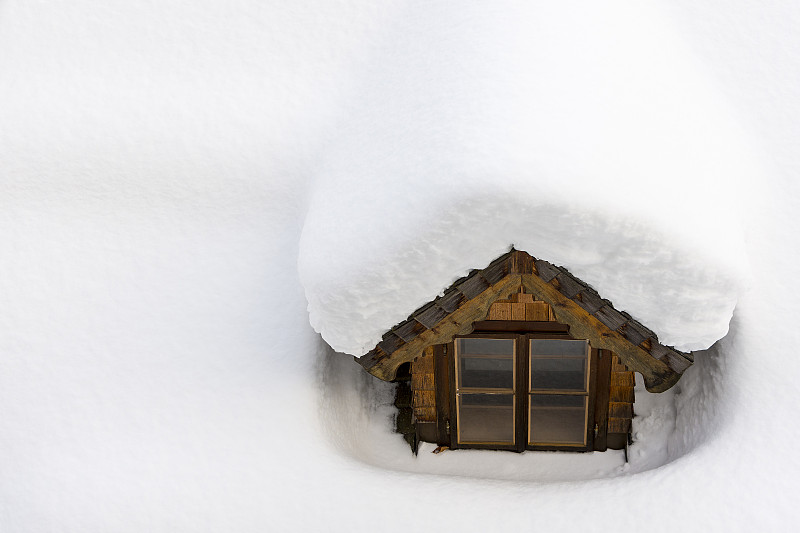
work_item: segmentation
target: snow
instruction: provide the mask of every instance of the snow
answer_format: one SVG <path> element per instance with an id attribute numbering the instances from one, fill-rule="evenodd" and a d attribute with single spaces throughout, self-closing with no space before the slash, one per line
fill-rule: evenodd
<path id="1" fill-rule="evenodd" d="M 356 531 L 452 528 L 481 532 L 508 527 L 572 531 L 595 526 L 598 515 L 619 526 L 655 530 L 784 530 L 797 516 L 794 493 L 800 468 L 796 454 L 797 330 L 794 324 L 800 125 L 797 10 L 793 5 L 706 2 L 525 5 L 513 2 L 451 6 L 412 2 L 313 2 L 290 4 L 250 2 L 93 3 L 85 0 L 68 4 L 5 2 L 0 13 L 0 333 L 0 528 L 4 531 Z M 547 453 L 423 452 L 415 459 L 392 429 L 390 387 L 366 374 L 344 353 L 364 353 L 381 333 L 472 268 L 481 267 L 513 245 L 566 267 L 679 348 L 704 350 L 676 387 L 659 396 L 637 391 L 635 438 L 627 465 L 620 453 L 571 455 Z"/>
<path id="2" fill-rule="evenodd" d="M 359 356 L 373 348 L 384 333 L 472 268 L 482 268 L 512 246 L 565 267 L 660 334 L 663 342 L 683 350 L 705 349 L 724 335 L 746 273 L 739 212 L 755 195 L 751 181 L 760 174 L 746 136 L 709 78 L 651 4 L 616 8 L 592 3 L 579 9 L 536 5 L 486 14 L 482 8 L 451 10 L 419 4 L 408 17 L 399 17 L 376 46 L 381 52 L 363 66 L 348 115 L 341 120 L 322 154 L 301 238 L 300 272 L 309 302 L 311 324 L 335 350 Z"/>

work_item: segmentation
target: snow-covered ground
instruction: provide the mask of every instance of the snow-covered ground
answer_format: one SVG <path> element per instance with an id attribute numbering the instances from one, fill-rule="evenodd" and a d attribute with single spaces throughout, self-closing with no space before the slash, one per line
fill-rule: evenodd
<path id="1" fill-rule="evenodd" d="M 654 531 L 789 531 L 796 520 L 798 370 L 795 312 L 800 198 L 800 65 L 800 8 L 788 3 L 708 2 L 635 3 L 452 3 L 366 1 L 101 3 L 84 0 L 67 4 L 8 1 L 0 9 L 0 531 L 381 531 L 452 528 L 497 532 L 505 526 L 571 532 L 605 523 Z M 626 465 L 620 453 L 587 454 L 451 452 L 413 456 L 391 428 L 391 389 L 362 371 L 345 352 L 361 354 L 386 330 L 470 268 L 481 267 L 512 245 L 565 266 L 678 347 L 704 350 L 673 391 L 659 395 L 637 394 L 634 445 Z"/>

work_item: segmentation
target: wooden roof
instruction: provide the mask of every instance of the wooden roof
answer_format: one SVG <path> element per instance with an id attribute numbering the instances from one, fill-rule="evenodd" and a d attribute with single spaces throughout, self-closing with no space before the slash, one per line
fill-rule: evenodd
<path id="1" fill-rule="evenodd" d="M 590 340 L 592 347 L 612 350 L 631 369 L 642 374 L 647 390 L 660 393 L 674 385 L 693 361 L 692 355 L 659 343 L 656 334 L 626 313 L 615 309 L 610 301 L 603 299 L 595 290 L 563 268 L 533 257 L 522 251 L 512 250 L 495 260 L 482 270 L 474 270 L 467 276 L 458 280 L 440 296 L 415 311 L 405 320 L 387 332 L 375 348 L 356 360 L 370 373 L 384 380 L 393 380 L 400 364 L 412 361 L 428 346 L 449 342 L 454 336 L 472 333 L 474 322 L 485 319 L 493 302 L 508 297 L 522 287 L 537 298 L 550 304 L 558 321 L 569 326 L 572 337 Z"/>

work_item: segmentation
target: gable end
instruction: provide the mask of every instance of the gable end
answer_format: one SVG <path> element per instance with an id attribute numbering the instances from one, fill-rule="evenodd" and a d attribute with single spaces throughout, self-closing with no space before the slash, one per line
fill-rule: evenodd
<path id="1" fill-rule="evenodd" d="M 449 342 L 454 336 L 472 333 L 474 322 L 485 320 L 495 301 L 507 299 L 522 288 L 537 299 L 549 304 L 558 322 L 568 325 L 572 336 L 589 340 L 593 347 L 613 351 L 628 368 L 642 374 L 647 390 L 660 393 L 674 385 L 693 360 L 691 355 L 660 344 L 655 333 L 625 313 L 615 309 L 610 301 L 602 299 L 595 290 L 563 268 L 533 257 L 522 251 L 512 250 L 493 261 L 484 270 L 474 270 L 467 276 L 458 280 L 439 297 L 413 312 L 407 319 L 390 330 L 375 348 L 357 360 L 367 371 L 384 380 L 393 380 L 400 365 L 412 361 L 430 346 Z"/>

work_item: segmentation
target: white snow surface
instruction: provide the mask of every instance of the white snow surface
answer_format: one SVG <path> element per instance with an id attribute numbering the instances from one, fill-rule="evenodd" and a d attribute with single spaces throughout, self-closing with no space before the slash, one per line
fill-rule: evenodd
<path id="1" fill-rule="evenodd" d="M 512 246 L 565 267 L 659 334 L 663 342 L 687 351 L 707 348 L 726 333 L 746 270 L 739 213 L 753 194 L 751 184 L 760 175 L 744 133 L 707 74 L 657 6 L 645 3 L 611 9 L 604 3 L 571 6 L 538 4 L 493 10 L 476 7 L 459 10 L 425 3 L 406 8 L 378 41 L 374 55 L 357 71 L 359 84 L 348 100 L 348 110 L 322 154 L 301 239 L 300 272 L 307 296 L 312 325 L 334 349 L 359 356 L 373 348 L 385 332 L 472 268 L 482 268 Z"/>
<path id="2" fill-rule="evenodd" d="M 797 520 L 796 400 L 800 333 L 795 324 L 800 152 L 800 9 L 791 3 L 708 2 L 462 3 L 338 1 L 280 2 L 10 2 L 0 4 L 0 524 L 2 532 L 251 531 L 586 530 L 600 523 L 652 531 L 787 531 Z M 472 268 L 480 268 L 513 245 L 569 269 L 679 348 L 696 350 L 696 362 L 670 392 L 652 396 L 638 388 L 630 462 L 617 452 L 582 454 L 451 451 L 414 457 L 392 427 L 391 386 L 370 377 L 347 355 L 369 350 L 384 331 Z"/>

